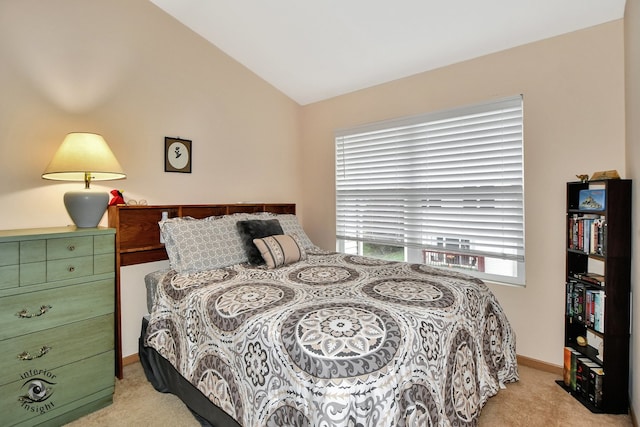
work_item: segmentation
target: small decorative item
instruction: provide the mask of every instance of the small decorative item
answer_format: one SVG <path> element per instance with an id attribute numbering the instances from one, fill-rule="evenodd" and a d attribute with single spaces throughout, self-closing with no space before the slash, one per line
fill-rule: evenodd
<path id="1" fill-rule="evenodd" d="M 192 141 L 178 138 L 169 137 L 165 137 L 165 172 L 174 172 L 191 173 L 192 157 Z"/>
<path id="2" fill-rule="evenodd" d="M 597 180 L 616 179 L 620 179 L 620 177 L 617 171 L 618 170 L 609 170 L 607 171 L 602 171 L 596 172 L 592 175 L 591 180 Z"/>
<path id="3" fill-rule="evenodd" d="M 580 190 L 579 195 L 579 203 L 578 208 L 582 210 L 599 211 L 603 211 L 605 208 L 605 190 L 601 189 L 586 189 L 584 190 Z"/>
<path id="4" fill-rule="evenodd" d="M 113 189 L 115 190 L 111 190 L 110 194 L 113 196 L 109 202 L 109 206 L 116 205 L 125 204 L 123 194 L 121 190 Z"/>
<path id="5" fill-rule="evenodd" d="M 579 346 L 583 346 L 583 347 L 587 345 L 588 343 L 586 338 L 582 336 L 578 336 L 576 339 L 576 341 Z"/>
<path id="6" fill-rule="evenodd" d="M 576 176 L 580 181 L 584 183 L 588 181 L 589 179 L 589 178 L 588 174 L 582 174 L 580 175 L 576 175 Z"/>

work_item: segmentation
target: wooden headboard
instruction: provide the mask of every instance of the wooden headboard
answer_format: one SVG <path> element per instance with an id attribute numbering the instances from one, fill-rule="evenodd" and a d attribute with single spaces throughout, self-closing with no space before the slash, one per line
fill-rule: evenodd
<path id="1" fill-rule="evenodd" d="M 200 219 L 208 217 L 238 213 L 247 213 L 266 212 L 282 214 L 295 214 L 295 204 L 207 204 L 205 205 L 170 205 L 136 206 L 118 205 L 108 207 L 108 226 L 116 229 L 116 247 L 117 267 L 144 263 L 168 259 L 164 246 L 160 241 L 160 232 L 157 222 L 161 221 L 163 212 L 167 213 L 168 218 L 179 217 L 191 217 Z"/>
<path id="2" fill-rule="evenodd" d="M 118 205 L 108 207 L 108 227 L 115 228 L 116 278 L 116 372 L 117 378 L 122 378 L 122 365 L 121 327 L 120 314 L 121 310 L 120 275 L 120 267 L 168 259 L 164 244 L 160 242 L 160 232 L 158 224 L 166 211 L 167 218 L 184 217 L 203 218 L 238 213 L 248 213 L 267 212 L 279 214 L 295 214 L 296 204 L 265 204 L 261 203 L 251 204 L 210 204 L 188 205 L 136 205 L 132 206 Z"/>

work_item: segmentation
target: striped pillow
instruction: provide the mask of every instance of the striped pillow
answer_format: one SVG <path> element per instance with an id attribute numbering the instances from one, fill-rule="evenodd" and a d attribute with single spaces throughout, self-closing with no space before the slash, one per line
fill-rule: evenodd
<path id="1" fill-rule="evenodd" d="M 260 252 L 268 268 L 271 269 L 289 264 L 306 259 L 307 255 L 305 250 L 298 240 L 297 235 L 274 235 L 259 239 L 254 239 L 253 242 Z"/>

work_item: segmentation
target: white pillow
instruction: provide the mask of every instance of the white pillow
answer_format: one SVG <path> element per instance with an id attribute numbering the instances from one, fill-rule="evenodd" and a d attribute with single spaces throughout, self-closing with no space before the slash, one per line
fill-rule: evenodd
<path id="1" fill-rule="evenodd" d="M 266 237 L 252 240 L 260 252 L 268 268 L 271 269 L 279 267 L 303 260 L 307 257 L 305 250 L 301 246 L 297 239 L 297 235 L 274 235 Z"/>

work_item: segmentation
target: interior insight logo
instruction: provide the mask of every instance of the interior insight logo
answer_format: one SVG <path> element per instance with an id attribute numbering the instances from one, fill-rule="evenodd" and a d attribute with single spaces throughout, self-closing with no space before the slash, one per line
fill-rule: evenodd
<path id="1" fill-rule="evenodd" d="M 22 374 L 21 378 L 26 380 L 23 384 L 21 390 L 21 394 L 18 399 L 24 409 L 31 412 L 44 413 L 54 408 L 54 403 L 50 399 L 53 394 L 56 375 L 47 370 L 31 370 Z"/>

